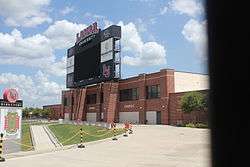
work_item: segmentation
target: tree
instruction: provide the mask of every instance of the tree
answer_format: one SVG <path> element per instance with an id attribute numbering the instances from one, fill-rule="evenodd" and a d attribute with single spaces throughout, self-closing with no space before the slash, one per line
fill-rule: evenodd
<path id="1" fill-rule="evenodd" d="M 41 114 L 43 118 L 48 118 L 50 115 L 52 111 L 51 109 L 42 109 L 42 113 L 41 111 L 42 114 Z"/>
<path id="2" fill-rule="evenodd" d="M 205 111 L 208 105 L 208 99 L 206 95 L 199 92 L 190 92 L 181 97 L 181 108 L 183 112 L 188 113 L 200 111 Z M 197 118 L 195 115 L 195 122 L 197 122 Z"/>
<path id="3" fill-rule="evenodd" d="M 29 116 L 29 108 L 25 107 L 26 108 L 22 109 L 22 117 L 24 118 L 28 118 Z"/>
<path id="4" fill-rule="evenodd" d="M 37 118 L 48 118 L 50 115 L 52 111 L 50 110 L 52 109 L 43 109 L 39 108 L 25 107 L 22 111 L 23 118 L 28 118 L 30 116 Z"/>

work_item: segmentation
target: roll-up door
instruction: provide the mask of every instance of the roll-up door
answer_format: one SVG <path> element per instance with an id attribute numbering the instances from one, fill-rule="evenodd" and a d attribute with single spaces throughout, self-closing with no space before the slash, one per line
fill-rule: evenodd
<path id="1" fill-rule="evenodd" d="M 119 122 L 123 123 L 127 121 L 131 122 L 132 123 L 139 123 L 139 112 L 120 112 L 119 115 Z"/>

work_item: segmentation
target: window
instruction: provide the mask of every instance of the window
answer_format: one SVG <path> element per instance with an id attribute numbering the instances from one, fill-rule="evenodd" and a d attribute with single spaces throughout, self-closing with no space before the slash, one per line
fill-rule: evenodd
<path id="1" fill-rule="evenodd" d="M 70 102 L 68 98 L 66 96 L 64 99 L 63 105 L 64 103 L 64 106 L 69 106 Z"/>
<path id="2" fill-rule="evenodd" d="M 147 86 L 146 89 L 147 95 L 147 99 L 160 98 L 160 85 L 153 85 L 151 86 Z"/>
<path id="3" fill-rule="evenodd" d="M 125 101 L 134 100 L 138 100 L 139 95 L 138 92 L 138 88 L 131 88 L 133 89 L 128 89 L 120 90 L 120 101 Z"/>
<path id="4" fill-rule="evenodd" d="M 90 94 L 92 95 L 87 95 L 87 104 L 96 104 L 96 94 Z"/>

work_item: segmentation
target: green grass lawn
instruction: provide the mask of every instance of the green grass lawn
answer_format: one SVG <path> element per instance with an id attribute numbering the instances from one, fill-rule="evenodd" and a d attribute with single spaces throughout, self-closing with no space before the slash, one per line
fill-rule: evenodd
<path id="1" fill-rule="evenodd" d="M 113 136 L 112 130 L 108 130 L 108 129 L 96 126 L 81 125 L 63 124 L 58 124 L 56 125 L 50 125 L 48 126 L 50 129 L 55 135 L 59 141 L 61 143 L 64 145 L 69 145 L 76 144 L 80 143 L 80 134 L 70 140 L 67 139 L 69 139 L 80 131 L 80 127 L 81 129 L 91 135 L 87 135 L 83 133 L 83 142 L 88 142 L 102 139 L 107 138 L 109 138 Z M 124 130 L 122 129 L 118 129 L 116 134 L 118 135 L 124 133 Z"/>
<path id="2" fill-rule="evenodd" d="M 22 145 L 21 150 L 23 151 L 27 151 L 33 149 L 29 147 L 28 146 L 32 146 L 32 144 L 30 132 L 30 125 L 28 124 L 22 124 L 22 134 L 21 143 L 24 144 L 24 145 Z M 23 146 L 26 145 L 29 145 L 27 146 Z"/>

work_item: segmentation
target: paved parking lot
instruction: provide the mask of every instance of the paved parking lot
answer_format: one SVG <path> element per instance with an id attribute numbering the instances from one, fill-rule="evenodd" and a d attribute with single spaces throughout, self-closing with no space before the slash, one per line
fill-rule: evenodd
<path id="1" fill-rule="evenodd" d="M 94 144 L 86 144 L 86 148 L 82 149 L 72 149 L 40 154 L 31 155 L 22 157 L 7 159 L 5 163 L 0 163 L 0 166 L 13 167 L 53 167 L 57 166 L 60 167 L 80 167 L 85 166 L 92 167 L 110 167 L 114 166 L 125 167 L 177 167 L 206 167 L 210 166 L 210 161 L 209 152 L 210 148 L 209 139 L 209 130 L 203 129 L 184 128 L 159 125 L 142 125 L 140 126 L 134 126 L 134 134 L 124 137 L 119 138 L 118 141 L 107 140 L 107 141 Z"/>

